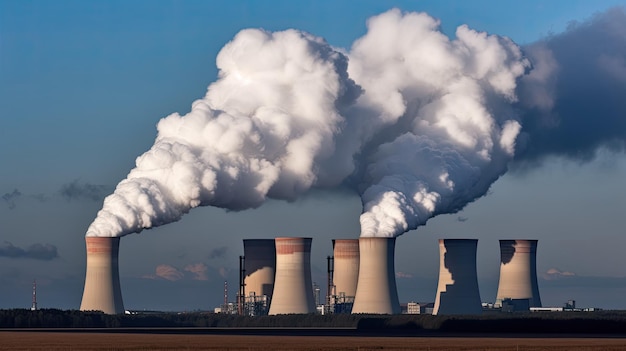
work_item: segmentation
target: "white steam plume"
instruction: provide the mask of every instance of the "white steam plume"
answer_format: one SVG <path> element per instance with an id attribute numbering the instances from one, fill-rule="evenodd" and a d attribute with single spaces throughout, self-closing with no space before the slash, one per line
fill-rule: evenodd
<path id="1" fill-rule="evenodd" d="M 105 200 L 103 207 L 87 231 L 87 236 L 120 236 L 178 220 L 193 207 L 210 205 L 238 210 L 260 206 L 268 196 L 280 199 L 294 199 L 319 181 L 318 163 L 333 156 L 335 140 L 340 133 L 344 119 L 339 111 L 343 105 L 350 105 L 359 93 L 358 87 L 347 77 L 347 58 L 333 49 L 321 39 L 295 30 L 273 33 L 257 30 L 243 30 L 222 49 L 217 58 L 220 79 L 210 86 L 205 97 L 193 103 L 191 112 L 184 116 L 175 113 L 158 122 L 158 135 L 152 148 L 136 159 L 136 166 Z"/>
<path id="2" fill-rule="evenodd" d="M 594 21 L 526 49 L 534 65 L 522 55 L 521 49 L 508 39 L 475 31 L 460 25 L 453 40 L 440 33 L 438 21 L 425 14 L 391 10 L 369 20 L 367 34 L 355 42 L 350 52 L 344 54 L 315 36 L 293 30 L 271 33 L 258 30 L 243 30 L 218 55 L 219 80 L 209 86 L 206 96 L 192 104 L 192 111 L 184 116 L 174 114 L 159 121 L 155 145 L 137 160 L 137 165 L 105 200 L 103 208 L 86 233 L 90 236 L 119 236 L 175 221 L 195 206 L 216 206 L 234 210 L 258 207 L 268 198 L 292 200 L 312 188 L 350 186 L 361 195 L 363 205 L 361 236 L 396 236 L 423 224 L 435 215 L 455 212 L 486 193 L 492 183 L 505 172 L 513 159 L 518 163 L 530 162 L 550 154 L 576 155 L 576 134 L 594 122 L 589 113 L 599 112 L 600 121 L 609 121 L 599 132 L 583 134 L 585 152 L 607 144 L 623 151 L 625 136 L 624 111 L 626 17 L 621 9 L 597 17 Z M 590 39 L 585 52 L 575 55 L 575 44 Z M 590 95 L 581 79 L 601 93 Z"/>
<path id="3" fill-rule="evenodd" d="M 396 236 L 425 223 L 435 214 L 456 212 L 468 203 L 485 194 L 491 184 L 506 171 L 508 161 L 513 157 L 516 137 L 521 127 L 509 105 L 516 100 L 516 80 L 529 68 L 529 62 L 523 58 L 520 49 L 508 39 L 474 31 L 462 25 L 456 30 L 456 39 L 450 40 L 438 30 L 439 22 L 423 13 L 404 14 L 396 9 L 370 19 L 368 23 L 368 33 L 354 44 L 350 56 L 349 74 L 364 88 L 364 94 L 358 101 L 359 107 L 373 115 L 374 135 L 370 136 L 375 143 L 366 146 L 367 153 L 361 155 L 363 164 L 360 187 L 364 209 L 360 219 L 362 236 Z"/>

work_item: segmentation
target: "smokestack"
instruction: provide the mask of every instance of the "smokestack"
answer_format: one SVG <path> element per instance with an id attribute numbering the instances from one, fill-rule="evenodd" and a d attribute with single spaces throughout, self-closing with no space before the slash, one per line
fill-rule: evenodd
<path id="1" fill-rule="evenodd" d="M 334 239 L 333 244 L 334 265 L 333 284 L 335 287 L 335 292 L 338 296 L 342 294 L 353 299 L 356 294 L 359 271 L 359 239 Z"/>
<path id="2" fill-rule="evenodd" d="M 303 314 L 314 313 L 316 309 L 313 293 L 313 289 L 311 276 L 310 257 L 312 238 L 275 238 L 276 258 L 276 268 L 273 295 L 269 311 L 269 315 L 286 314 Z"/>
<path id="3" fill-rule="evenodd" d="M 439 239 L 440 258 L 439 281 L 433 315 L 472 314 L 482 314 L 482 309 L 477 277 L 476 260 L 477 245 L 478 239 Z"/>
<path id="4" fill-rule="evenodd" d="M 539 293 L 536 270 L 536 260 L 537 240 L 500 240 L 501 261 L 499 283 L 495 306 L 501 307 L 503 299 L 521 300 L 528 299 L 529 307 L 542 307 Z"/>
<path id="5" fill-rule="evenodd" d="M 80 310 L 84 311 L 91 310 L 98 310 L 108 314 L 115 314 L 124 313 L 124 309 L 119 279 L 118 257 L 120 237 L 85 237 L 87 253 L 87 265 L 84 291 Z"/>
<path id="6" fill-rule="evenodd" d="M 395 241 L 395 237 L 361 237 L 359 240 L 359 247 L 360 257 L 358 281 L 352 313 L 387 314 L 396 314 L 400 313 L 400 309 L 395 279 L 394 259 Z"/>
<path id="7" fill-rule="evenodd" d="M 246 294 L 249 295 L 252 293 L 259 297 L 264 295 L 268 297 L 268 302 L 271 301 L 273 291 L 276 266 L 276 248 L 274 239 L 243 239 L 245 261 L 244 265 L 245 275 L 244 281 Z"/>

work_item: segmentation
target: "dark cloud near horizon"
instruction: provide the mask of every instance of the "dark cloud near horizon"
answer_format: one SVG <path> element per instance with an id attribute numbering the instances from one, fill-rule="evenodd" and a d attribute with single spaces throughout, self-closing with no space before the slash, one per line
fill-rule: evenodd
<path id="1" fill-rule="evenodd" d="M 74 200 L 82 200 L 101 201 L 111 191 L 108 187 L 104 185 L 97 185 L 89 183 L 82 183 L 77 179 L 69 183 L 62 185 L 59 191 L 62 196 L 69 201 Z"/>
<path id="2" fill-rule="evenodd" d="M 601 289 L 612 288 L 626 288 L 626 277 L 604 276 L 582 276 L 572 272 L 566 271 L 562 271 L 553 268 L 541 275 L 542 280 L 540 285 L 543 287 L 588 287 Z"/>
<path id="3" fill-rule="evenodd" d="M 9 193 L 5 193 L 2 197 L 2 199 L 6 202 L 9 209 L 13 209 L 17 206 L 15 200 L 21 196 L 22 194 L 18 189 L 14 189 L 13 192 Z"/>
<path id="4" fill-rule="evenodd" d="M 40 244 L 38 243 L 31 245 L 26 249 L 15 246 L 11 243 L 5 240 L 0 246 L 0 257 L 15 258 L 19 258 L 41 260 L 49 261 L 59 257 L 57 247 L 53 245 L 49 244 Z"/>
<path id="5" fill-rule="evenodd" d="M 216 248 L 215 248 L 211 250 L 208 256 L 209 259 L 214 259 L 224 257 L 228 250 L 228 247 L 224 246 Z"/>
<path id="6" fill-rule="evenodd" d="M 596 15 L 589 21 L 581 23 L 572 23 L 564 33 L 552 36 L 523 48 L 535 67 L 520 83 L 518 106 L 522 114 L 523 128 L 518 143 L 513 169 L 521 170 L 540 165 L 548 156 L 563 156 L 583 163 L 594 159 L 598 150 L 604 148 L 617 152 L 625 152 L 626 145 L 626 8 L 617 7 Z"/>

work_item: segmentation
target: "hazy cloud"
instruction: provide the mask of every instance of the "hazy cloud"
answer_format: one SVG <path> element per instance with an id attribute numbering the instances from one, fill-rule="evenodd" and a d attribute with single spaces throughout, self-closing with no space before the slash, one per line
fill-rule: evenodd
<path id="1" fill-rule="evenodd" d="M 184 273 L 178 269 L 170 265 L 162 264 L 157 266 L 155 270 L 155 274 L 149 274 L 142 276 L 142 278 L 151 279 L 163 279 L 171 281 L 176 281 L 180 280 L 184 277 Z"/>
<path id="2" fill-rule="evenodd" d="M 218 272 L 222 278 L 226 279 L 230 270 L 229 268 L 223 267 L 219 267 L 218 270 Z"/>
<path id="3" fill-rule="evenodd" d="M 50 198 L 50 197 L 42 193 L 38 193 L 40 194 L 29 195 L 29 197 L 40 202 L 45 202 L 49 200 Z"/>
<path id="4" fill-rule="evenodd" d="M 555 268 L 551 268 L 545 272 L 542 276 L 544 280 L 554 280 L 561 279 L 565 277 L 571 277 L 576 276 L 576 274 L 572 272 L 566 271 L 560 271 L 559 269 Z"/>
<path id="5" fill-rule="evenodd" d="M 405 279 L 409 279 L 413 278 L 413 274 L 409 273 L 401 272 L 396 272 L 396 278 Z"/>
<path id="6" fill-rule="evenodd" d="M 228 247 L 224 246 L 222 247 L 216 248 L 211 250 L 208 256 L 209 259 L 213 259 L 220 258 L 224 256 L 228 250 Z"/>
<path id="7" fill-rule="evenodd" d="M 193 275 L 192 279 L 197 280 L 205 281 L 208 280 L 208 274 L 207 276 L 208 266 L 202 263 L 193 263 L 195 264 L 190 264 L 186 266 L 185 266 L 184 270 L 193 274 Z"/>
<path id="8" fill-rule="evenodd" d="M 22 194 L 18 189 L 14 189 L 13 192 L 9 193 L 5 193 L 2 197 L 2 199 L 6 202 L 9 209 L 14 209 L 16 206 L 15 200 L 21 196 Z"/>
<path id="9" fill-rule="evenodd" d="M 11 243 L 5 240 L 0 246 L 0 257 L 15 258 L 23 258 L 41 260 L 51 260 L 59 257 L 58 254 L 57 247 L 53 245 L 49 244 L 40 244 L 38 243 L 31 245 L 26 249 L 15 246 Z"/>
<path id="10" fill-rule="evenodd" d="M 469 219 L 466 217 L 458 216 L 457 219 L 458 222 L 465 222 Z"/>
<path id="11" fill-rule="evenodd" d="M 544 287 L 557 287 L 561 288 L 568 287 L 574 288 L 575 287 L 596 288 L 600 289 L 617 288 L 626 288 L 626 277 L 612 276 L 582 276 L 572 272 L 559 270 L 555 268 L 551 268 L 542 275 L 543 279 L 541 285 Z"/>
<path id="12" fill-rule="evenodd" d="M 59 191 L 61 195 L 69 201 L 74 200 L 83 200 L 100 201 L 108 194 L 109 190 L 107 186 L 103 185 L 97 185 L 89 183 L 82 183 L 77 179 L 69 183 L 62 185 Z"/>

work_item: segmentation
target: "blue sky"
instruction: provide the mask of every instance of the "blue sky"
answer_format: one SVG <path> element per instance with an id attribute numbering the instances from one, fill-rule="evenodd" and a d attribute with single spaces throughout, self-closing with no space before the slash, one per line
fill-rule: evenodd
<path id="1" fill-rule="evenodd" d="M 332 45 L 348 50 L 353 41 L 365 34 L 367 18 L 396 6 L 405 11 L 424 11 L 441 20 L 441 30 L 451 37 L 458 25 L 467 24 L 474 29 L 509 37 L 521 46 L 566 30 L 570 21 L 582 21 L 615 5 L 626 6 L 626 1 L 532 1 L 507 3 L 495 1 L 172 1 L 0 1 L 0 246 L 6 254 L 0 257 L 0 308 L 29 307 L 32 279 L 38 279 L 40 307 L 78 308 L 82 291 L 85 255 L 83 235 L 107 196 L 134 165 L 135 158 L 152 146 L 158 120 L 174 112 L 187 113 L 192 102 L 205 94 L 207 86 L 216 79 L 215 56 L 241 28 L 261 28 L 273 31 L 295 27 L 325 38 Z M 395 260 L 401 301 L 434 301 L 438 268 L 437 238 L 478 237 L 478 275 L 483 301 L 495 299 L 499 261 L 498 238 L 539 238 L 538 267 L 543 304 L 560 305 L 569 299 L 579 300 L 579 305 L 626 309 L 626 260 L 621 252 L 626 245 L 623 227 L 626 158 L 623 152 L 601 151 L 596 159 L 587 162 L 571 161 L 555 157 L 528 171 L 509 173 L 495 183 L 487 196 L 467 206 L 461 213 L 433 218 L 426 226 L 400 236 Z M 241 239 L 281 236 L 313 236 L 313 279 L 322 285 L 325 280 L 325 257 L 331 253 L 330 239 L 359 236 L 360 199 L 349 193 L 314 192 L 292 203 L 271 201 L 260 208 L 232 214 L 216 208 L 197 208 L 179 222 L 126 237 L 121 240 L 121 275 L 125 306 L 134 309 L 211 309 L 221 302 L 224 278 L 234 287 L 237 283 L 237 258 L 242 252 Z M 193 275 L 194 264 L 205 265 L 204 275 Z M 167 276 L 168 266 L 183 273 Z M 50 245 L 38 250 L 33 244 Z"/>

